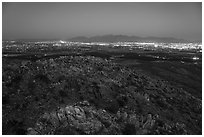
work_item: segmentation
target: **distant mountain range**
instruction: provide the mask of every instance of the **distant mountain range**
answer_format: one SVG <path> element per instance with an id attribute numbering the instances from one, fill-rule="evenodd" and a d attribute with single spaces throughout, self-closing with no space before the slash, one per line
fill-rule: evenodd
<path id="1" fill-rule="evenodd" d="M 203 41 L 192 41 L 181 39 L 179 39 L 171 37 L 140 37 L 136 36 L 118 35 L 102 35 L 104 36 L 99 36 L 87 37 L 81 36 L 68 39 L 61 39 L 66 41 L 81 42 L 155 42 L 172 43 L 184 43 L 197 42 L 201 43 Z M 15 39 L 15 41 L 25 41 L 29 42 L 42 41 L 56 41 L 60 40 L 60 38 L 56 38 L 54 39 Z M 2 41 L 10 41 L 9 39 L 5 39 Z"/>
<path id="2" fill-rule="evenodd" d="M 87 42 L 126 42 L 124 41 L 131 42 L 157 42 L 172 43 L 185 42 L 183 43 L 188 42 L 192 42 L 190 41 L 185 40 L 181 39 L 177 39 L 172 37 L 141 37 L 135 36 L 119 35 L 105 35 L 101 36 L 87 37 L 82 36 L 78 37 L 73 37 L 75 38 L 68 39 L 68 41 Z"/>

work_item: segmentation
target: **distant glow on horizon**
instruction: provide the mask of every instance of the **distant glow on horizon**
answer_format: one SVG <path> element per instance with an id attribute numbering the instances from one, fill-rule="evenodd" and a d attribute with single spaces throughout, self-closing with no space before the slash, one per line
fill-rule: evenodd
<path id="1" fill-rule="evenodd" d="M 194 57 L 191 59 L 195 60 L 199 60 L 199 58 L 198 57 Z"/>
<path id="2" fill-rule="evenodd" d="M 60 43 L 66 43 L 66 41 L 64 41 L 60 40 Z"/>

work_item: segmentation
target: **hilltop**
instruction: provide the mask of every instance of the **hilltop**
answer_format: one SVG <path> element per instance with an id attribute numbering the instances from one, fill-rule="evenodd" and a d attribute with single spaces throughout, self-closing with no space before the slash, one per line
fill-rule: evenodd
<path id="1" fill-rule="evenodd" d="M 161 79 L 152 78 L 134 69 L 129 68 L 113 62 L 109 60 L 91 56 L 75 56 L 63 57 L 52 59 L 41 59 L 37 61 L 9 60 L 3 58 L 3 66 L 2 87 L 3 93 L 2 104 L 3 134 L 94 134 L 170 134 L 202 134 L 202 104 L 201 100 L 193 96 L 182 89 L 176 87 Z"/>

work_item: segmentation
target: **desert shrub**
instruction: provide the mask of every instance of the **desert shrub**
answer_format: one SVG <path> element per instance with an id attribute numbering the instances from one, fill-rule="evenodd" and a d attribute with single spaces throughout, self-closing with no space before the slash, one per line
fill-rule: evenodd
<path id="1" fill-rule="evenodd" d="M 129 124 L 128 122 L 125 126 L 125 127 L 122 132 L 124 135 L 135 135 L 136 133 L 136 129 L 134 124 Z"/>

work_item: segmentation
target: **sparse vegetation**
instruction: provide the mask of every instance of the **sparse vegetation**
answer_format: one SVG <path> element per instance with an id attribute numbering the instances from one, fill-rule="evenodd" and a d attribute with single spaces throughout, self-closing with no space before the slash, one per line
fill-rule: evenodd
<path id="1" fill-rule="evenodd" d="M 3 63 L 2 104 L 3 134 L 202 134 L 201 124 L 202 114 L 202 107 L 201 100 L 194 97 L 183 90 L 155 78 L 151 78 L 136 69 L 117 64 L 110 60 L 100 58 L 91 56 L 63 56 L 53 59 L 42 59 L 35 61 L 29 61 L 14 59 L 11 60 L 3 58 Z M 59 112 L 60 108 L 62 109 L 67 107 L 75 110 L 70 115 L 77 113 L 75 108 L 79 107 L 84 112 L 80 115 L 85 118 L 78 124 L 76 118 L 71 120 L 74 124 L 69 123 L 64 125 L 60 125 L 53 128 L 53 122 L 51 114 L 55 112 L 65 115 L 70 118 L 65 112 Z M 59 119 L 62 124 L 68 119 Z M 39 129 L 39 121 L 42 125 L 43 129 Z"/>

